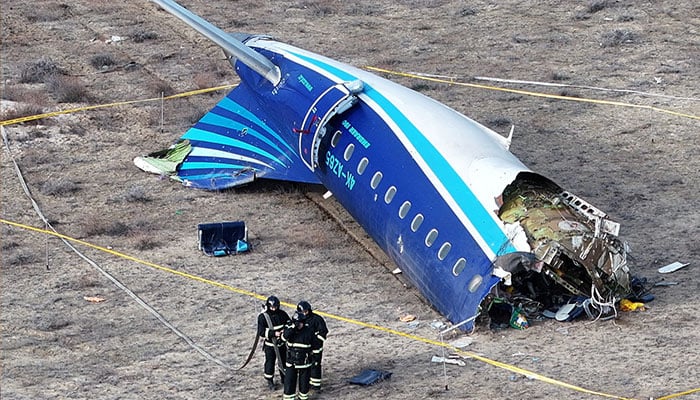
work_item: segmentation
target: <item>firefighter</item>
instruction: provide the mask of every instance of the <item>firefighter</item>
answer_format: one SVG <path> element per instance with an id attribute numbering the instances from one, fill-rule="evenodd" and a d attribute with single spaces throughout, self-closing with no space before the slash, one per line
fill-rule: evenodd
<path id="1" fill-rule="evenodd" d="M 278 363 L 281 381 L 284 381 L 283 368 L 285 362 L 286 350 L 281 336 L 284 328 L 290 319 L 287 313 L 280 309 L 280 300 L 275 296 L 270 296 L 265 303 L 265 310 L 258 317 L 258 335 L 264 339 L 263 349 L 265 354 L 264 373 L 264 377 L 270 390 L 275 390 L 277 386 L 274 381 L 275 367 L 275 363 Z"/>
<path id="2" fill-rule="evenodd" d="M 328 331 L 325 320 L 319 315 L 313 312 L 312 308 L 309 302 L 305 301 L 300 301 L 297 306 L 297 312 L 303 313 L 306 317 L 306 324 L 310 327 L 317 339 L 317 345 L 312 350 L 312 361 L 313 363 L 310 372 L 310 384 L 311 388 L 317 391 L 321 391 L 322 375 L 322 367 L 321 369 L 323 347 L 328 333 Z"/>
<path id="3" fill-rule="evenodd" d="M 282 337 L 286 343 L 287 351 L 284 385 L 284 391 L 283 400 L 295 400 L 297 393 L 297 380 L 298 382 L 298 400 L 309 400 L 309 387 L 310 369 L 312 364 L 311 351 L 316 345 L 318 340 L 309 326 L 305 325 L 306 317 L 303 313 L 297 312 L 293 316 L 291 324 L 285 327 Z"/>

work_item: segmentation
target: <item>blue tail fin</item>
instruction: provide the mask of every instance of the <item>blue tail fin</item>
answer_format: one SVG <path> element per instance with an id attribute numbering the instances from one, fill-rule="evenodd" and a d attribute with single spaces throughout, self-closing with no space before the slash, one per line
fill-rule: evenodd
<path id="1" fill-rule="evenodd" d="M 244 184 L 260 178 L 310 183 L 319 183 L 318 179 L 301 160 L 295 148 L 298 137 L 292 131 L 284 132 L 270 126 L 266 121 L 275 118 L 269 118 L 265 115 L 257 115 L 249 110 L 256 108 L 254 98 L 243 84 L 234 89 L 182 136 L 181 141 L 188 141 L 191 146 L 189 153 L 177 166 L 172 178 L 181 181 L 187 186 L 211 190 L 219 190 Z M 139 157 L 134 161 L 140 168 L 155 173 L 155 157 Z M 158 172 L 168 174 L 168 170 Z"/>

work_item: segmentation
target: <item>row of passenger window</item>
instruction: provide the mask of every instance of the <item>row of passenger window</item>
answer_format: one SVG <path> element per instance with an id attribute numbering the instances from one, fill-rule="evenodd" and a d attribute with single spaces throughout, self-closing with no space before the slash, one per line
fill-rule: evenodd
<path id="1" fill-rule="evenodd" d="M 417 213 L 411 221 L 410 228 L 413 232 L 417 232 L 424 221 L 424 217 L 421 213 Z M 452 246 L 450 242 L 444 242 L 438 251 L 437 255 L 439 260 L 444 260 L 450 252 Z M 466 268 L 466 258 L 459 258 L 453 266 L 452 272 L 456 277 Z M 427 247 L 432 247 L 438 236 L 438 230 L 433 228 L 426 235 L 424 242 Z M 412 203 L 409 201 L 405 201 L 399 208 L 398 215 L 400 219 L 405 219 L 411 209 Z M 376 191 L 383 178 L 383 173 L 380 171 L 376 171 L 370 181 L 370 187 Z M 384 202 L 388 205 L 393 201 L 397 191 L 396 186 L 390 186 L 386 191 L 384 195 Z M 359 162 L 356 170 L 359 175 L 363 175 L 366 171 L 369 162 L 368 158 L 364 157 Z M 355 145 L 351 142 L 345 149 L 343 156 L 346 162 L 350 161 L 354 152 Z M 336 131 L 331 140 L 331 146 L 336 147 L 342 134 L 341 131 Z M 470 282 L 469 289 L 473 293 L 481 282 L 481 277 L 478 275 L 474 277 L 479 277 L 478 284 L 474 285 Z"/>

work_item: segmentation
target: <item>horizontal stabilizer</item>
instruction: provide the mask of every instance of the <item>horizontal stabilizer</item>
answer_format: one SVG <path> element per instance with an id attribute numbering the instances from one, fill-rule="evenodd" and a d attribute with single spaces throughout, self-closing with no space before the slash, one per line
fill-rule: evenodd
<path id="1" fill-rule="evenodd" d="M 221 190 L 249 183 L 256 179 L 261 178 L 308 183 L 319 183 L 318 179 L 302 161 L 293 147 L 298 140 L 298 135 L 291 130 L 281 133 L 280 128 L 274 129 L 264 121 L 269 119 L 263 114 L 259 116 L 248 110 L 255 107 L 245 86 L 240 86 L 233 90 L 181 137 L 177 144 L 166 150 L 135 159 L 134 163 L 144 171 L 165 175 L 181 182 L 186 186 L 210 190 Z"/>

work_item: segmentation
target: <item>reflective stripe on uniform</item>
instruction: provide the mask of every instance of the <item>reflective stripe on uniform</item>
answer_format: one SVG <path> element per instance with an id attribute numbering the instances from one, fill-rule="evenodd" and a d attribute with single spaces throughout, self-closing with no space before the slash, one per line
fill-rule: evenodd
<path id="1" fill-rule="evenodd" d="M 288 367 L 292 367 L 297 369 L 301 369 L 310 368 L 313 364 L 314 363 L 310 362 L 306 364 L 300 365 L 296 365 L 289 362 L 285 362 L 285 366 Z"/>

